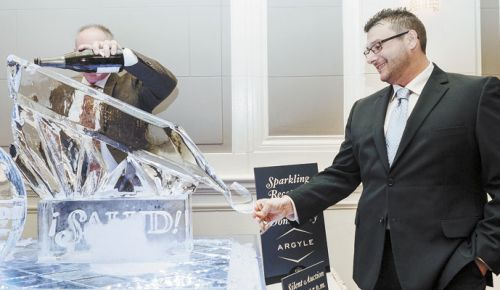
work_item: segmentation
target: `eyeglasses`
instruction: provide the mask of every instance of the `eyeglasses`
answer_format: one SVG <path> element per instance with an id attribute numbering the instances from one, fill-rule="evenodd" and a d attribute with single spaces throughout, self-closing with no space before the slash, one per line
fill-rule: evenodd
<path id="1" fill-rule="evenodd" d="M 388 41 L 404 35 L 408 33 L 409 31 L 410 30 L 403 32 L 387 38 L 381 40 L 376 42 L 369 47 L 367 47 L 363 53 L 367 58 L 371 51 L 372 52 L 375 54 L 378 54 L 383 48 L 382 44 Z"/>

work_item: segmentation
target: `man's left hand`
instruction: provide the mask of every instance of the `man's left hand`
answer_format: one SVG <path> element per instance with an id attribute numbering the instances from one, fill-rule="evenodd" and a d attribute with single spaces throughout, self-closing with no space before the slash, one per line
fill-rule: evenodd
<path id="1" fill-rule="evenodd" d="M 92 49 L 95 55 L 100 55 L 105 57 L 109 57 L 110 55 L 114 55 L 123 48 L 120 45 L 116 40 L 105 40 L 101 41 L 96 41 L 91 44 L 83 44 L 76 48 L 79 51 L 86 49 Z"/>

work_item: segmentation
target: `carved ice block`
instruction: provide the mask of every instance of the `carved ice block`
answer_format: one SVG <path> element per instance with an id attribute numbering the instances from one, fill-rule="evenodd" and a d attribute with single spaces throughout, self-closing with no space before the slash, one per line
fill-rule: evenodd
<path id="1" fill-rule="evenodd" d="M 15 166 L 11 158 L 4 150 L 0 148 L 0 263 L 9 255 L 22 233 L 26 218 L 27 204 L 26 191 L 20 173 Z"/>
<path id="2" fill-rule="evenodd" d="M 39 236 L 39 262 L 130 262 L 164 260 L 180 252 L 192 250 L 191 204 L 190 195 L 178 195 L 170 197 L 133 199 L 129 198 L 97 199 L 93 200 L 43 200 L 39 203 L 38 220 Z"/>
<path id="3" fill-rule="evenodd" d="M 112 262 L 162 259 L 174 252 L 178 254 L 192 245 L 191 216 L 191 195 L 201 183 L 206 185 L 223 194 L 232 208 L 240 212 L 251 213 L 253 206 L 253 199 L 249 191 L 235 183 L 230 188 L 216 174 L 194 142 L 181 127 L 144 111 L 47 68 L 43 68 L 12 55 L 7 58 L 9 94 L 14 102 L 11 122 L 14 143 L 10 151 L 15 163 L 29 185 L 42 199 L 39 206 L 39 220 L 40 260 L 60 262 L 75 261 L 93 262 L 104 261 Z"/>

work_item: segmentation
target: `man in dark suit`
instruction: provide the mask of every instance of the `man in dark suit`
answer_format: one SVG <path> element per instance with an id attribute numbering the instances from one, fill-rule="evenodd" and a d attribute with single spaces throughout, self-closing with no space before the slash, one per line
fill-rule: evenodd
<path id="1" fill-rule="evenodd" d="M 164 100 L 169 96 L 176 87 L 177 79 L 171 72 L 156 61 L 130 49 L 121 47 L 118 43 L 109 29 L 104 26 L 96 24 L 80 27 L 75 40 L 75 50 L 79 51 L 92 48 L 93 53 L 108 57 L 122 51 L 124 59 L 124 70 L 118 73 L 84 73 L 75 79 L 121 101 L 150 113 Z M 146 148 L 148 144 L 147 137 L 147 124 L 113 106 L 108 105 L 97 101 L 67 85 L 61 85 L 52 91 L 50 97 L 51 109 L 86 128 L 103 135 L 126 147 L 119 149 L 100 143 L 98 146 L 105 161 L 107 170 L 111 171 L 127 156 L 126 152 Z M 120 190 L 131 191 L 132 187 L 126 182 L 120 184 Z M 133 178 L 135 173 L 131 172 L 126 174 Z M 124 183 L 126 188 L 121 188 Z"/>
<path id="2" fill-rule="evenodd" d="M 108 57 L 115 54 L 121 49 L 124 56 L 124 70 L 119 73 L 84 73 L 76 79 L 87 85 L 94 87 L 115 98 L 128 104 L 150 113 L 165 99 L 172 93 L 177 83 L 177 79 L 171 72 L 156 61 L 127 48 L 122 49 L 109 29 L 101 25 L 94 24 L 81 27 L 77 34 L 75 42 L 75 50 L 92 49 L 95 54 L 100 54 Z M 74 100 L 79 100 L 74 94 L 74 89 L 69 86 L 63 85 L 58 87 L 51 93 L 50 100 L 52 110 L 60 114 L 98 131 L 133 149 L 143 148 L 146 142 L 144 136 L 146 129 L 144 123 L 138 123 L 136 119 L 122 112 L 116 108 L 103 104 L 91 104 L 87 106 L 79 103 L 73 106 Z M 110 148 L 115 159 L 119 162 L 126 156 L 118 150 Z M 98 106 L 102 106 L 98 118 L 93 114 Z M 99 118 L 100 124 L 96 124 L 94 120 Z M 84 101 L 92 101 L 87 96 Z M 85 107 L 81 113 L 80 107 Z M 88 116 L 83 115 L 89 112 Z"/>
<path id="3" fill-rule="evenodd" d="M 389 86 L 365 98 L 359 100 L 353 105 L 345 130 L 345 139 L 332 165 L 314 177 L 311 181 L 279 199 L 264 199 L 256 202 L 254 216 L 264 228 L 283 216 L 301 223 L 349 195 L 362 183 L 363 188 L 355 218 L 356 227 L 354 265 L 354 279 L 361 289 L 410 289 L 414 290 L 443 289 L 485 289 L 487 282 L 491 282 L 491 272 L 499 274 L 500 267 L 500 80 L 493 77 L 478 77 L 447 73 L 428 60 L 425 53 L 426 35 L 424 26 L 416 16 L 404 9 L 385 9 L 373 16 L 364 27 L 367 34 L 367 47 L 364 53 L 368 63 L 376 67 L 382 81 L 387 82 Z"/>

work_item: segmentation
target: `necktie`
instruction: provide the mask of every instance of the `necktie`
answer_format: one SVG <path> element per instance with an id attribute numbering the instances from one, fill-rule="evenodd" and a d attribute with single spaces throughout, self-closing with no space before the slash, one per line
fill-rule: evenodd
<path id="1" fill-rule="evenodd" d="M 393 110 L 387 127 L 386 138 L 386 142 L 388 157 L 389 165 L 392 165 L 395 156 L 402 136 L 406 125 L 407 120 L 408 108 L 408 99 L 411 92 L 408 88 L 400 88 L 396 93 L 396 99 L 397 103 Z"/>

